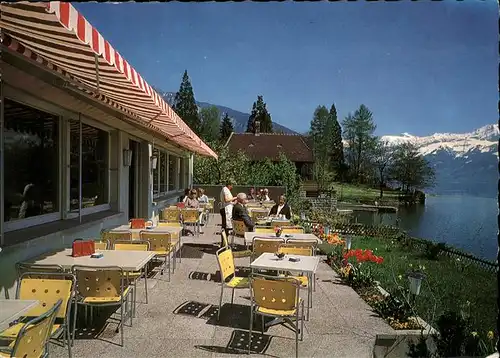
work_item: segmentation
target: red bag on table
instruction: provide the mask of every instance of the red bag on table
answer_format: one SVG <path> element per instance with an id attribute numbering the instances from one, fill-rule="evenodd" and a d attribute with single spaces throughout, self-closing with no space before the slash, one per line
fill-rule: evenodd
<path id="1" fill-rule="evenodd" d="M 144 229 L 146 226 L 146 220 L 144 219 L 139 218 L 137 219 L 131 219 L 130 222 L 130 228 L 133 229 Z"/>
<path id="2" fill-rule="evenodd" d="M 95 253 L 95 243 L 93 240 L 89 240 L 77 239 L 73 241 L 72 246 L 72 256 L 74 257 L 89 256 Z"/>

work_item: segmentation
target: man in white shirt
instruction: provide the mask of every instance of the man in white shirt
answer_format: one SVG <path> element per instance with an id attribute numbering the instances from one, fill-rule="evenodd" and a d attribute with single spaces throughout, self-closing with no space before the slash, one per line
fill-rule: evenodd
<path id="1" fill-rule="evenodd" d="M 270 201 L 269 192 L 269 191 L 266 187 L 263 192 L 264 196 L 263 194 L 263 201 Z"/>
<path id="2" fill-rule="evenodd" d="M 277 204 L 272 207 L 269 214 L 274 216 L 278 216 L 283 215 L 286 219 L 290 220 L 291 218 L 291 210 L 289 205 L 287 204 L 286 199 L 284 195 L 281 195 Z"/>
<path id="3" fill-rule="evenodd" d="M 227 235 L 232 228 L 232 217 L 233 205 L 236 201 L 236 198 L 232 196 L 231 191 L 233 187 L 233 180 L 228 180 L 225 185 L 222 189 L 220 195 L 221 208 L 220 211 L 222 222 L 222 229 L 226 231 Z"/>

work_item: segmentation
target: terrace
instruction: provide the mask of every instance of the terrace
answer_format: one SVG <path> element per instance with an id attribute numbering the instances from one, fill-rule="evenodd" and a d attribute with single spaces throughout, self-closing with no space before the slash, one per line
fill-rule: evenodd
<path id="1" fill-rule="evenodd" d="M 203 235 L 183 237 L 182 262 L 176 269 L 169 283 L 166 275 L 148 279 L 149 303 L 144 305 L 143 284 L 137 284 L 138 300 L 137 313 L 131 328 L 127 321 L 124 329 L 125 347 L 119 347 L 120 335 L 115 332 L 116 325 L 111 320 L 106 328 L 96 319 L 88 329 L 78 328 L 73 350 L 73 357 L 128 357 L 137 356 L 150 357 L 171 356 L 194 357 L 228 357 L 246 354 L 249 323 L 249 289 L 236 290 L 234 305 L 230 306 L 230 290 L 225 290 L 220 321 L 215 320 L 220 291 L 217 277 L 218 267 L 215 253 L 220 241 L 216 224 L 220 223 L 220 215 L 214 215 Z M 342 285 L 338 277 L 328 265 L 321 262 L 316 275 L 317 284 L 309 320 L 304 322 L 304 340 L 299 343 L 299 357 L 372 357 L 376 334 L 391 334 L 395 332 L 387 323 L 373 313 L 371 309 L 350 287 Z M 295 334 L 283 325 L 272 326 L 261 336 L 260 325 L 254 325 L 255 338 L 252 350 L 256 355 L 276 357 L 290 357 L 295 355 Z M 51 343 L 50 352 L 52 357 L 68 357 L 67 349 Z M 249 258 L 235 258 L 236 267 L 249 267 Z M 243 244 L 243 239 L 236 239 L 238 244 Z"/>

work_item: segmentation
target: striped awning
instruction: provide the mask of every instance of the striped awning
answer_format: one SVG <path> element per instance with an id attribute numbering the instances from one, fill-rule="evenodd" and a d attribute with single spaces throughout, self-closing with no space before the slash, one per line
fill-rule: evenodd
<path id="1" fill-rule="evenodd" d="M 49 70 L 57 74 L 93 98 L 119 110 L 145 127 L 152 129 L 167 139 L 190 151 L 217 158 L 213 150 L 195 134 L 163 99 L 140 75 L 102 36 L 70 3 L 54 1 L 46 3 L 35 2 L 0 3 L 0 22 L 2 45 L 27 57 L 43 65 Z"/>

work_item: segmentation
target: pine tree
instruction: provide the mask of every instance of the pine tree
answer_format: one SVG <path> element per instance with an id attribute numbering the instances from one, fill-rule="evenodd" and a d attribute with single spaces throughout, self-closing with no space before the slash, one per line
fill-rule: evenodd
<path id="1" fill-rule="evenodd" d="M 332 159 L 333 169 L 335 170 L 337 179 L 342 178 L 344 167 L 344 151 L 342 139 L 342 130 L 337 118 L 337 111 L 335 105 L 336 104 L 332 104 L 330 111 L 330 121 L 332 128 Z"/>
<path id="2" fill-rule="evenodd" d="M 255 122 L 258 121 L 260 122 L 260 132 L 265 133 L 273 133 L 273 128 L 271 116 L 266 107 L 266 103 L 263 100 L 263 96 L 259 95 L 256 102 L 254 102 L 252 107 L 252 111 L 247 124 L 247 132 L 255 132 Z"/>
<path id="3" fill-rule="evenodd" d="M 174 101 L 173 109 L 181 118 L 194 132 L 198 134 L 201 128 L 201 123 L 194 95 L 192 86 L 186 69 L 183 75 L 182 80 L 179 91 L 176 93 Z"/>
<path id="4" fill-rule="evenodd" d="M 227 140 L 231 134 L 234 130 L 234 129 L 231 118 L 230 119 L 228 115 L 226 112 L 220 126 L 220 141 L 223 142 L 227 141 Z"/>
<path id="5" fill-rule="evenodd" d="M 330 174 L 332 168 L 331 153 L 331 140 L 332 136 L 330 134 L 332 125 L 330 123 L 330 115 L 327 108 L 324 106 L 318 106 L 315 111 L 310 126 L 310 135 L 313 145 L 313 149 L 315 161 L 315 178 L 322 189 L 326 188 L 331 175 Z"/>

